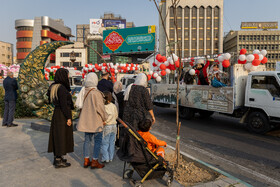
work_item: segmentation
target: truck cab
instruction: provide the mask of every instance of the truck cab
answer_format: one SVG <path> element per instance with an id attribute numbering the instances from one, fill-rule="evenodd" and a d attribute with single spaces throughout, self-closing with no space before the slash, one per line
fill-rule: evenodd
<path id="1" fill-rule="evenodd" d="M 262 72 L 253 72 L 249 73 L 246 86 L 245 101 L 245 107 L 248 107 L 248 114 L 246 120 L 248 129 L 256 132 L 263 133 L 269 131 L 271 128 L 271 122 L 280 123 L 280 71 L 264 71 Z"/>

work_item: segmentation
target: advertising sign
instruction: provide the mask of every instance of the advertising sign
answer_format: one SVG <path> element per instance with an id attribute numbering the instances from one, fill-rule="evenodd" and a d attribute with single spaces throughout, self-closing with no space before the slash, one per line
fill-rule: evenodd
<path id="1" fill-rule="evenodd" d="M 122 53 L 148 52 L 151 52 L 155 50 L 155 25 L 150 26 L 138 27 L 122 29 L 114 30 L 107 30 L 103 32 L 103 54 Z"/>
<path id="2" fill-rule="evenodd" d="M 126 28 L 126 21 L 125 19 L 115 20 L 107 19 L 103 19 L 102 21 L 104 25 L 104 26 L 107 30 L 118 29 L 122 29 Z"/>
<path id="3" fill-rule="evenodd" d="M 102 23 L 102 19 L 90 19 L 90 34 L 99 34 L 99 28 L 101 28 Z"/>
<path id="4" fill-rule="evenodd" d="M 278 29 L 278 22 L 242 22 L 241 25 L 241 29 Z"/>

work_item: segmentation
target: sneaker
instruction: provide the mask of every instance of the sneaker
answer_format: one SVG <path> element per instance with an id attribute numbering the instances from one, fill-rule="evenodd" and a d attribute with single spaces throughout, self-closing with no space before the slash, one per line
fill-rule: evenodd
<path id="1" fill-rule="evenodd" d="M 105 161 L 100 161 L 103 163 L 109 163 L 109 160 L 103 160 Z"/>
<path id="2" fill-rule="evenodd" d="M 109 160 L 109 162 L 112 162 L 112 160 Z"/>

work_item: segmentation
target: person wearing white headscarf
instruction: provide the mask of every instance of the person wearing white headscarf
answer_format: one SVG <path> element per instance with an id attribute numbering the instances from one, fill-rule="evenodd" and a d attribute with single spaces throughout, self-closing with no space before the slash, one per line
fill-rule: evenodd
<path id="1" fill-rule="evenodd" d="M 153 121 L 153 123 L 155 123 L 155 119 L 153 111 L 153 105 L 149 92 L 146 87 L 147 87 L 147 76 L 143 73 L 141 73 L 137 75 L 135 82 L 127 87 L 124 94 L 124 99 L 126 103 L 124 109 L 123 120 L 133 126 L 135 130 L 138 130 L 138 126 L 139 122 L 151 117 Z"/>
<path id="2" fill-rule="evenodd" d="M 84 167 L 92 166 L 90 168 L 102 168 L 105 166 L 98 162 L 99 155 L 102 139 L 103 123 L 107 120 L 108 116 L 105 110 L 104 99 L 104 94 L 97 89 L 98 79 L 97 75 L 94 73 L 89 73 L 86 78 L 85 83 L 84 94 L 80 96 L 83 103 L 81 112 L 77 128 L 78 131 L 85 132 L 85 137 L 83 149 L 84 161 Z M 90 149 L 91 141 L 94 136 L 94 149 L 92 157 L 92 161 L 90 163 Z"/>

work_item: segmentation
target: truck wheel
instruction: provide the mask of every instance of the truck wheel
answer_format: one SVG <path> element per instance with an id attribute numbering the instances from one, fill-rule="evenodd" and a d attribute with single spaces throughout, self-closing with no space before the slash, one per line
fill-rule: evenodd
<path id="1" fill-rule="evenodd" d="M 253 112 L 249 114 L 248 119 L 247 127 L 250 132 L 252 132 L 260 134 L 264 134 L 270 130 L 271 130 L 271 127 L 268 120 L 266 115 L 264 113 L 260 112 Z"/>
<path id="2" fill-rule="evenodd" d="M 186 107 L 180 107 L 179 110 L 179 117 L 182 118 L 189 120 L 193 118 L 195 113 L 194 114 L 194 110 L 190 108 Z"/>
<path id="3" fill-rule="evenodd" d="M 214 112 L 212 111 L 208 111 L 203 110 L 199 111 L 199 113 L 200 117 L 204 118 L 208 118 L 214 114 Z"/>

